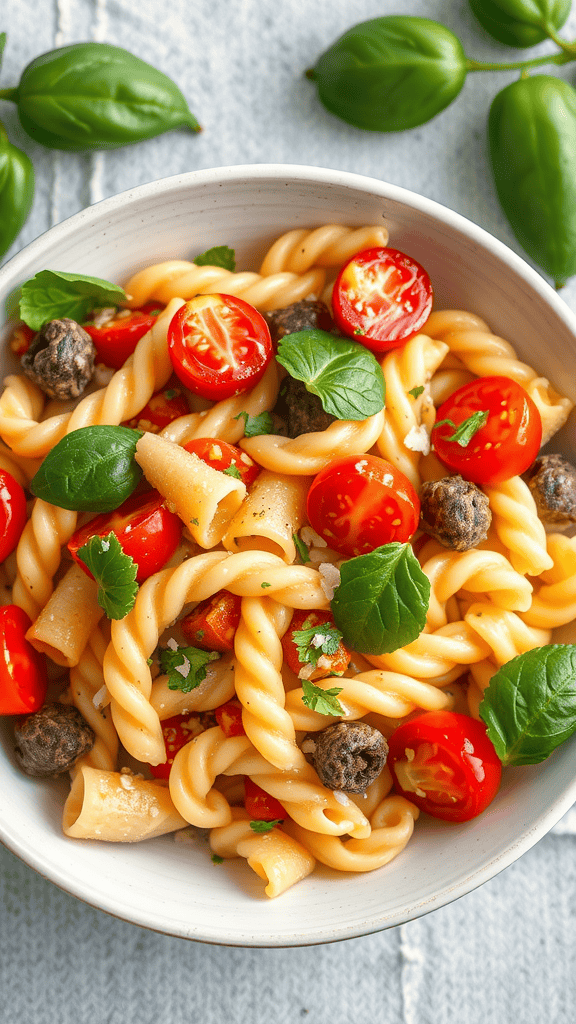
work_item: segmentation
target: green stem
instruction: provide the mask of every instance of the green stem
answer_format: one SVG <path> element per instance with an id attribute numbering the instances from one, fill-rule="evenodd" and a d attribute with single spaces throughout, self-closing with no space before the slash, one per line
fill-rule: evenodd
<path id="1" fill-rule="evenodd" d="M 18 88 L 12 88 L 10 89 L 6 89 L 0 90 L 0 100 L 6 100 L 18 103 Z"/>
<path id="2" fill-rule="evenodd" d="M 576 41 L 571 42 L 561 39 L 551 25 L 547 24 L 544 27 L 550 39 L 554 41 L 559 48 L 565 53 L 576 57 Z"/>
<path id="3" fill-rule="evenodd" d="M 576 60 L 576 48 L 574 51 L 557 54 L 548 55 L 530 60 L 505 63 L 485 63 L 468 59 L 468 71 L 494 71 L 523 70 L 552 63 L 558 65 L 562 65 Z"/>

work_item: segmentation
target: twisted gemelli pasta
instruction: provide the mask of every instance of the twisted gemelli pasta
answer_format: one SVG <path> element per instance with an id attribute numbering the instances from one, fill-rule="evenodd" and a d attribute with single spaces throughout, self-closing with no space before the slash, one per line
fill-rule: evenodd
<path id="1" fill-rule="evenodd" d="M 546 549 L 546 534 L 543 523 L 539 519 L 534 499 L 528 485 L 517 475 L 506 481 L 482 488 L 489 499 L 492 516 L 492 524 L 498 537 L 509 551 L 509 559 L 514 569 L 520 573 L 535 576 L 552 567 L 553 561 Z"/>
<path id="2" fill-rule="evenodd" d="M 0 469 L 9 473 L 21 486 L 26 487 L 31 479 L 35 474 L 40 464 L 39 460 L 27 459 L 14 453 L 2 442 L 0 442 Z"/>
<path id="3" fill-rule="evenodd" d="M 405 674 L 415 678 L 433 680 L 439 677 L 444 681 L 455 678 L 461 673 L 460 666 L 469 665 L 488 656 L 491 649 L 465 621 L 451 622 L 431 633 L 423 632 L 415 641 L 392 653 L 380 655 L 367 655 L 368 660 L 376 667 Z M 445 676 L 457 668 L 457 676 Z"/>
<path id="4" fill-rule="evenodd" d="M 209 663 L 206 667 L 206 678 L 189 693 L 169 688 L 167 675 L 157 676 L 153 681 L 149 702 L 161 721 L 179 714 L 212 710 L 231 700 L 235 694 L 235 658 L 231 655 L 225 655 L 216 661 Z"/>
<path id="5" fill-rule="evenodd" d="M 70 670 L 70 699 L 97 735 L 91 751 L 76 761 L 71 772 L 73 776 L 82 766 L 86 765 L 107 771 L 115 771 L 117 762 L 118 750 L 118 737 L 113 724 L 109 706 L 101 709 L 95 705 L 94 699 L 104 687 L 103 660 L 108 640 L 99 624 L 93 631 L 77 665 Z"/>
<path id="6" fill-rule="evenodd" d="M 497 665 L 502 665 L 518 655 L 537 647 L 550 643 L 552 631 L 528 626 L 518 614 L 498 608 L 487 601 L 473 603 L 466 612 L 465 620 L 490 647 L 493 658 Z"/>
<path id="7" fill-rule="evenodd" d="M 530 607 L 532 588 L 530 582 L 514 570 L 506 558 L 496 552 L 473 549 L 465 552 L 447 552 L 435 555 L 426 561 L 422 568 L 432 584 L 427 620 L 429 628 L 437 630 L 447 622 L 445 603 L 463 588 L 473 593 L 490 593 L 491 599 L 498 607 L 511 610 L 525 611 Z"/>
<path id="8" fill-rule="evenodd" d="M 53 591 L 53 579 L 61 560 L 61 548 L 71 537 L 77 525 L 77 513 L 50 504 L 40 499 L 36 499 L 31 515 L 20 538 L 17 549 L 17 576 L 14 582 L 12 597 L 13 602 L 25 610 L 31 619 L 35 619 L 48 601 Z"/>
<path id="9" fill-rule="evenodd" d="M 329 267 L 340 267 L 357 253 L 368 248 L 387 246 L 389 234 L 385 226 L 370 226 L 353 229 L 340 225 L 324 225 L 314 230 L 296 229 L 283 234 L 269 249 L 260 268 L 260 274 L 267 276 L 285 271 L 302 274 L 314 266 Z"/>
<path id="10" fill-rule="evenodd" d="M 537 585 L 531 605 L 524 613 L 522 617 L 528 625 L 544 629 L 553 629 L 572 621 L 576 616 L 576 538 L 567 538 L 562 535 L 550 534 L 548 538 L 548 549 L 554 563 L 549 571 L 543 574 L 544 583 Z"/>
<path id="11" fill-rule="evenodd" d="M 257 834 L 251 829 L 249 817 L 240 808 L 232 808 L 233 820 L 229 825 L 213 829 L 210 835 L 210 846 L 214 854 L 223 858 L 244 857 L 250 866 L 260 878 L 267 882 L 265 892 L 268 897 L 273 898 L 281 894 L 294 884 L 306 877 L 313 871 L 316 862 L 310 853 L 298 842 L 279 828 L 275 828 L 264 834 Z"/>
<path id="12" fill-rule="evenodd" d="M 323 431 L 303 434 L 293 439 L 282 437 L 278 435 L 264 435 L 244 439 L 240 445 L 253 459 L 266 468 L 279 473 L 309 476 L 316 474 L 333 459 L 351 454 L 361 454 L 369 450 L 376 442 L 383 428 L 384 420 L 384 411 L 363 421 L 336 421 Z"/>

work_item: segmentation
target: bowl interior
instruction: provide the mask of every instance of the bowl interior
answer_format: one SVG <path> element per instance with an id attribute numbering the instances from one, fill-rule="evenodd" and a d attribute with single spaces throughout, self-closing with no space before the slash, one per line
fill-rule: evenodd
<path id="1" fill-rule="evenodd" d="M 65 781 L 36 782 L 21 775 L 12 758 L 11 723 L 5 719 L 0 725 L 0 739 L 5 751 L 0 760 L 0 838 L 32 867 L 73 894 L 129 921 L 178 936 L 237 945 L 293 945 L 347 938 L 401 923 L 460 897 L 501 870 L 543 836 L 576 799 L 576 739 L 565 744 L 541 766 L 506 771 L 500 794 L 480 819 L 455 827 L 422 817 L 406 850 L 387 867 L 368 874 L 344 875 L 322 868 L 274 902 L 262 895 L 262 884 L 242 861 L 213 865 L 204 841 L 188 847 L 166 837 L 133 846 L 69 840 L 61 832 L 62 807 L 67 790 Z M 144 186 L 89 208 L 35 241 L 0 271 L 0 296 L 9 320 L 19 284 L 43 268 L 75 271 L 122 282 L 139 267 L 170 258 L 190 259 L 215 244 L 235 247 L 239 269 L 255 269 L 268 245 L 286 229 L 330 223 L 361 224 L 386 222 L 392 245 L 415 256 L 427 268 L 435 289 L 437 308 L 466 308 L 485 318 L 495 332 L 510 340 L 524 358 L 575 400 L 574 373 L 576 337 L 572 315 L 539 276 L 510 251 L 470 223 L 431 202 L 389 185 L 348 174 L 316 169 L 259 166 L 195 173 Z M 573 427 L 566 427 L 554 448 L 570 453 Z M 561 640 L 573 640 L 573 629 L 565 628 Z"/>

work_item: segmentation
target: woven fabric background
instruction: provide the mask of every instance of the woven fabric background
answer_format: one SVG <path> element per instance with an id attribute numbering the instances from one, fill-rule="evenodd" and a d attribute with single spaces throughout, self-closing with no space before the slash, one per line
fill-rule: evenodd
<path id="1" fill-rule="evenodd" d="M 450 1024 L 453 1020 L 474 1024 L 572 1024 L 576 1018 L 576 814 L 573 809 L 547 837 L 508 870 L 457 903 L 391 931 L 330 946 L 285 950 L 253 950 L 203 946 L 141 930 L 87 907 L 36 875 L 7 851 L 0 849 L 0 1017 L 1 1024 L 301 1024 Z M 180 131 L 124 150 L 88 155 L 53 153 L 34 144 L 19 128 L 12 104 L 0 103 L 0 120 L 35 162 L 37 193 L 32 215 L 10 254 L 65 217 L 109 195 L 165 175 L 225 164 L 280 162 L 327 166 L 372 175 L 424 194 L 469 217 L 520 252 L 498 206 L 487 163 L 486 117 L 493 94 L 515 77 L 510 73 L 470 75 L 459 99 L 437 119 L 411 132 L 386 136 L 355 130 L 325 112 L 304 72 L 338 35 L 355 23 L 383 14 L 410 13 L 437 19 L 458 33 L 468 54 L 479 60 L 505 61 L 519 57 L 482 33 L 464 0 L 134 0 L 2 0 L 0 28 L 9 34 L 0 79 L 2 89 L 15 85 L 25 64 L 55 46 L 92 39 L 121 44 L 171 75 L 183 91 L 204 130 L 198 137 Z M 576 312 L 576 278 L 561 293 Z M 563 32 L 576 37 L 576 13 Z M 574 81 L 570 65 L 558 73 Z M 542 44 L 530 56 L 546 52 L 551 44 Z"/>

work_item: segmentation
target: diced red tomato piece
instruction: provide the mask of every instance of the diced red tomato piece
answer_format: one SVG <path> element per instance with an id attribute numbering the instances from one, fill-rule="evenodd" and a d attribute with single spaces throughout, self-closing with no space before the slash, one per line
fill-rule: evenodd
<path id="1" fill-rule="evenodd" d="M 199 438 L 187 442 L 183 447 L 188 451 L 195 454 L 214 469 L 240 478 L 247 488 L 250 488 L 260 473 L 260 467 L 244 452 L 239 448 L 233 445 L 215 438 Z"/>
<path id="2" fill-rule="evenodd" d="M 296 632 L 318 627 L 317 633 L 322 635 L 322 627 L 329 625 L 335 628 L 334 618 L 330 612 L 322 610 L 295 610 L 290 626 L 281 641 L 285 660 L 288 665 L 297 676 L 303 671 L 307 673 L 302 677 L 313 680 L 321 679 L 333 674 L 342 674 L 346 669 L 351 659 L 351 654 L 341 639 L 335 653 L 330 655 L 322 654 L 323 664 L 315 669 L 309 675 L 310 664 L 300 660 L 297 646 L 293 636 Z"/>
<path id="3" fill-rule="evenodd" d="M 284 820 L 287 816 L 284 808 L 280 802 L 261 788 L 251 778 L 245 777 L 245 809 L 252 820 L 272 821 L 277 820 Z"/>
<path id="4" fill-rule="evenodd" d="M 121 425 L 136 429 L 154 433 L 158 433 L 165 427 L 174 420 L 189 413 L 190 409 L 187 399 L 180 387 L 168 387 L 162 391 L 154 393 L 150 400 L 137 416 Z"/>
<path id="5" fill-rule="evenodd" d="M 210 713 L 192 712 L 172 717 L 161 722 L 168 760 L 157 765 L 150 765 L 150 770 L 154 777 L 162 779 L 168 779 L 175 756 L 179 750 L 198 735 L 214 724 Z"/>
<path id="6" fill-rule="evenodd" d="M 215 714 L 218 724 L 227 738 L 246 734 L 242 722 L 242 707 L 238 702 L 232 701 L 226 703 L 215 709 Z"/>
<path id="7" fill-rule="evenodd" d="M 26 522 L 26 497 L 23 489 L 10 473 L 0 469 L 0 562 L 4 561 L 17 545 Z"/>
<path id="8" fill-rule="evenodd" d="M 90 321 L 83 324 L 83 329 L 91 336 L 97 351 L 97 361 L 115 369 L 121 368 L 126 360 L 133 352 L 139 340 L 150 330 L 163 307 L 157 302 L 150 302 L 135 310 L 122 309 L 114 311 L 110 318 L 97 326 Z"/>
<path id="9" fill-rule="evenodd" d="M 185 617 L 180 623 L 183 633 L 191 645 L 207 650 L 224 653 L 234 650 L 234 636 L 240 620 L 241 610 L 241 598 L 225 590 L 220 590 L 210 598 L 198 604 L 196 608 Z"/>

